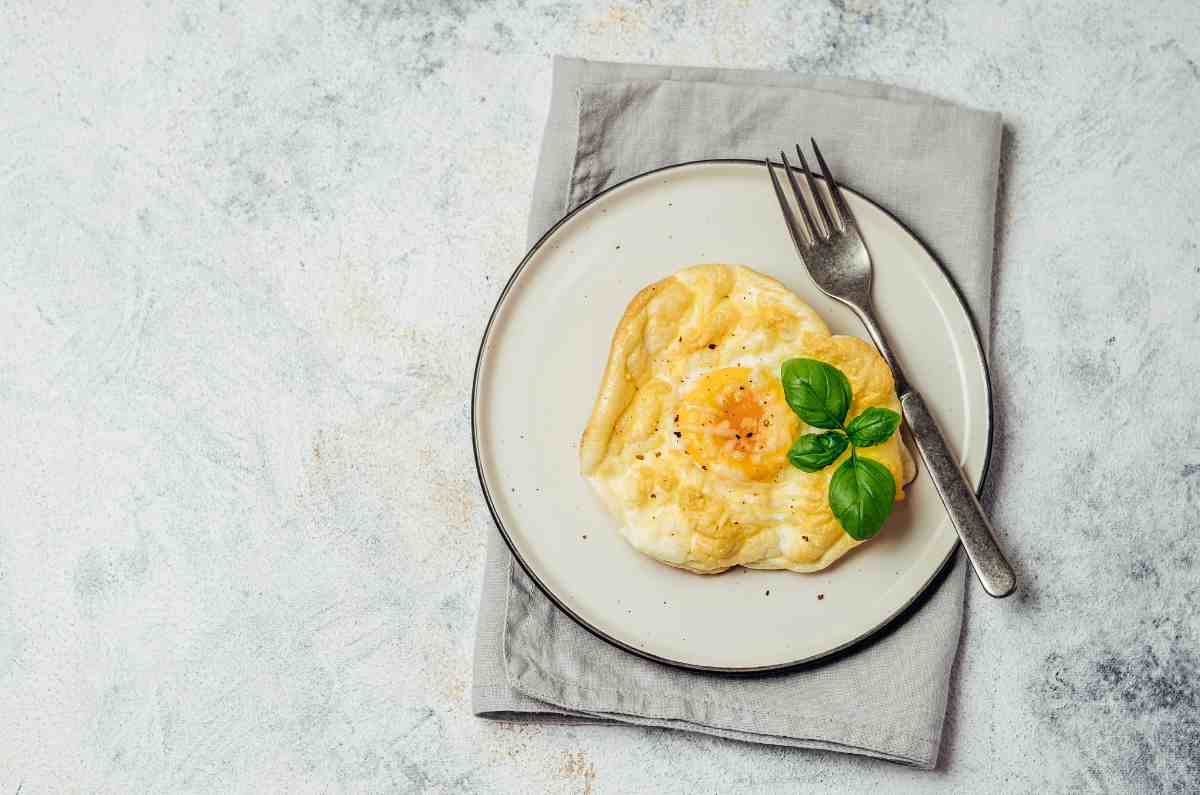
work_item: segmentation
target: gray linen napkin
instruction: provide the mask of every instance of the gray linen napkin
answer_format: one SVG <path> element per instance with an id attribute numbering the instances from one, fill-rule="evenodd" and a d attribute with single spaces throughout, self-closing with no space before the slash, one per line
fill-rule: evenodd
<path id="1" fill-rule="evenodd" d="M 988 331 L 994 213 L 1001 129 L 1000 115 L 967 109 L 908 90 L 854 81 L 755 71 L 633 65 L 556 58 L 551 102 L 529 223 L 531 243 L 569 209 L 621 179 L 664 164 L 707 157 L 762 157 L 810 136 L 816 137 L 841 179 L 880 202 L 917 233 L 949 269 L 970 306 L 982 334 Z M 552 605 L 514 562 L 495 529 L 489 535 L 476 649 L 472 707 L 478 716 L 511 720 L 618 722 L 675 728 L 754 742 L 865 754 L 926 768 L 936 764 L 946 706 L 947 690 L 961 629 L 965 564 L 961 554 L 930 598 L 893 631 L 857 651 L 825 665 L 770 677 L 732 678 L 681 671 L 625 653 L 592 636 Z"/>

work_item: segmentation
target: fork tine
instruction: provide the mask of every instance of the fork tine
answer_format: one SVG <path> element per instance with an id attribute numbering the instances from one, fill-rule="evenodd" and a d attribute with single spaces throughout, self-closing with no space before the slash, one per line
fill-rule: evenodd
<path id="1" fill-rule="evenodd" d="M 770 175 L 777 198 L 788 229 L 798 252 L 803 252 L 807 247 L 807 243 L 797 226 L 797 220 L 792 212 L 786 197 L 776 175 L 771 161 L 767 157 L 764 161 Z"/>
<path id="2" fill-rule="evenodd" d="M 793 169 L 784 152 L 781 149 L 780 153 L 785 173 L 797 203 L 803 216 L 805 230 L 808 234 L 809 239 L 815 243 L 821 239 L 820 228 L 814 221 L 803 193 L 796 179 Z"/>
<path id="3" fill-rule="evenodd" d="M 785 153 L 781 150 L 780 154 L 785 173 L 797 204 L 803 217 L 805 230 L 810 240 L 815 243 L 822 239 L 820 227 L 815 222 L 804 194 L 795 176 L 795 172 Z"/>
<path id="4" fill-rule="evenodd" d="M 798 144 L 795 147 L 798 156 L 815 204 L 823 220 L 829 237 L 838 233 L 838 229 L 833 223 L 824 201 L 814 180 L 802 151 Z"/>
<path id="5" fill-rule="evenodd" d="M 815 140 L 816 139 L 809 138 L 836 209 L 844 228 L 848 230 L 855 228 L 855 221 L 846 204 L 840 186 L 835 180 Z"/>

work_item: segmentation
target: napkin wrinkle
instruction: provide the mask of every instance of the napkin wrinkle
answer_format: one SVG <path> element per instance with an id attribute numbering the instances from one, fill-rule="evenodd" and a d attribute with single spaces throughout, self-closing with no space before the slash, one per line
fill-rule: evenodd
<path id="1" fill-rule="evenodd" d="M 769 744 L 789 745 L 818 741 L 816 737 L 803 736 L 795 737 L 795 743 L 779 741 L 780 735 L 743 729 L 745 722 L 726 713 L 746 714 L 760 722 L 764 718 L 774 721 L 804 721 L 812 728 L 821 730 L 820 742 L 835 743 L 846 748 L 861 748 L 864 742 L 886 748 L 894 745 L 915 746 L 933 750 L 936 743 L 927 737 L 904 729 L 865 731 L 861 724 L 852 725 L 826 716 L 816 719 L 811 715 L 772 710 L 764 710 L 694 700 L 670 703 L 659 701 L 652 695 L 629 688 L 624 689 L 601 686 L 582 686 L 564 679 L 526 659 L 522 665 L 560 686 L 521 682 L 523 692 L 538 699 L 570 709 L 570 704 L 590 704 L 585 714 L 602 715 L 610 719 L 651 719 L 670 722 L 683 730 L 696 731 L 696 725 L 719 728 L 757 737 L 770 738 Z M 598 692 L 613 693 L 611 702 L 596 703 L 593 694 Z M 632 689 L 637 698 L 629 698 Z"/>
<path id="2" fill-rule="evenodd" d="M 620 688 L 598 685 L 584 685 L 564 678 L 527 658 L 519 660 L 518 667 L 523 671 L 534 671 L 539 675 L 556 683 L 559 687 L 548 687 L 536 681 L 525 681 L 520 672 L 512 682 L 527 694 L 552 703 L 559 703 L 560 698 L 565 704 L 596 701 L 591 694 L 599 692 L 613 693 L 612 703 L 592 705 L 591 709 L 603 710 L 606 715 L 611 713 L 637 717 L 650 717 L 706 724 L 719 725 L 725 712 L 745 713 L 761 717 L 794 719 L 835 728 L 846 733 L 862 733 L 862 725 L 851 725 L 827 716 L 817 716 L 781 710 L 764 710 L 700 699 L 669 702 L 661 701 L 652 694 L 631 686 Z M 888 733 L 925 742 L 927 738 L 901 728 Z M 575 698 L 567 698 L 566 693 L 571 693 Z"/>

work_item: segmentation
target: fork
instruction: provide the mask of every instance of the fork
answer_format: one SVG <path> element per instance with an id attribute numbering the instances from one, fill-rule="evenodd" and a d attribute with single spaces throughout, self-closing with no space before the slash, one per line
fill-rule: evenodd
<path id="1" fill-rule="evenodd" d="M 785 152 L 780 152 L 782 167 L 801 214 L 795 216 L 774 169 L 778 166 L 769 159 L 764 160 L 789 231 L 802 262 L 821 291 L 849 307 L 859 317 L 892 372 L 905 421 L 984 590 L 993 597 L 1006 597 L 1016 589 L 1015 574 L 997 543 L 991 524 L 924 400 L 906 378 L 874 316 L 871 294 L 872 262 L 856 222 L 814 139 L 810 139 L 829 197 L 823 196 L 798 144 L 795 149 L 811 198 L 811 209 Z"/>

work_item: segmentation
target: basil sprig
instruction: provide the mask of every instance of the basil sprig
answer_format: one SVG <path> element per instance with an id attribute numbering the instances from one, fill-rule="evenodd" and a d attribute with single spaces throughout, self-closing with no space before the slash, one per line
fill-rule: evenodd
<path id="1" fill-rule="evenodd" d="M 848 379 L 839 369 L 815 359 L 797 358 L 784 362 L 781 369 L 781 378 L 787 403 L 804 422 L 827 432 L 802 434 L 787 452 L 790 463 L 803 471 L 816 472 L 834 463 L 849 446 L 850 455 L 837 469 L 830 483 L 828 497 L 831 509 L 847 534 L 859 541 L 868 539 L 879 531 L 892 509 L 897 485 L 889 470 L 879 462 L 858 456 L 856 448 L 880 445 L 895 433 L 902 419 L 896 412 L 877 407 L 868 408 L 847 424 L 846 419 L 852 400 L 852 390 Z"/>
<path id="2" fill-rule="evenodd" d="M 880 407 L 872 407 L 865 410 L 851 421 L 845 428 L 846 433 L 852 443 L 857 447 L 866 447 L 878 445 L 890 438 L 899 426 L 900 416 L 895 412 Z"/>
<path id="3" fill-rule="evenodd" d="M 890 514 L 895 498 L 896 484 L 889 470 L 877 461 L 860 457 L 852 453 L 851 457 L 838 467 L 830 483 L 829 498 L 831 509 L 849 535 L 858 540 L 864 540 L 876 534 Z"/>
<path id="4" fill-rule="evenodd" d="M 786 360 L 781 367 L 781 377 L 787 403 L 800 418 L 813 427 L 825 429 L 839 429 L 852 402 L 852 393 L 848 379 L 840 370 L 817 360 L 804 358 Z"/>
<path id="5" fill-rule="evenodd" d="M 820 434 L 804 434 L 797 438 L 788 452 L 788 460 L 796 467 L 807 472 L 817 472 L 835 461 L 848 446 L 847 436 L 834 430 Z"/>

